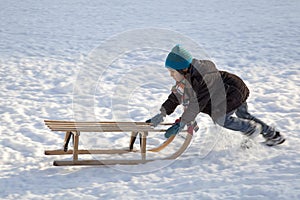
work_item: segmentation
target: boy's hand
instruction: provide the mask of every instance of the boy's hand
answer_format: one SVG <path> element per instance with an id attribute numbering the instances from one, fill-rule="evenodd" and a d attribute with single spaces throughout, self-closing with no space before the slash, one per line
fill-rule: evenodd
<path id="1" fill-rule="evenodd" d="M 165 137 L 168 138 L 173 135 L 175 135 L 179 133 L 185 126 L 186 124 L 182 122 L 178 121 L 179 122 L 175 122 L 170 128 L 168 128 L 165 134 Z"/>
<path id="2" fill-rule="evenodd" d="M 150 119 L 147 120 L 146 123 L 152 123 L 154 127 L 155 127 L 161 123 L 161 121 L 162 123 L 164 119 L 162 118 L 164 117 L 161 113 L 156 115 Z"/>

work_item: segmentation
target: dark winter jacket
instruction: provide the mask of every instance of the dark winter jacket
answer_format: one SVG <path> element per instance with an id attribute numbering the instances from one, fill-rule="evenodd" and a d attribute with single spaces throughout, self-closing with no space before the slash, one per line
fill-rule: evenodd
<path id="1" fill-rule="evenodd" d="M 238 108 L 241 104 L 245 102 L 249 95 L 249 90 L 243 81 L 236 75 L 223 71 L 219 71 L 216 67 L 214 63 L 208 60 L 201 60 L 193 59 L 192 63 L 185 74 L 185 78 L 188 82 L 183 94 L 188 96 L 188 104 L 184 112 L 181 117 L 181 120 L 186 123 L 193 121 L 200 112 L 210 115 L 214 121 L 228 113 Z M 164 114 L 168 115 L 174 112 L 177 106 L 181 104 L 183 97 L 172 92 L 166 101 L 162 104 L 161 111 Z"/>

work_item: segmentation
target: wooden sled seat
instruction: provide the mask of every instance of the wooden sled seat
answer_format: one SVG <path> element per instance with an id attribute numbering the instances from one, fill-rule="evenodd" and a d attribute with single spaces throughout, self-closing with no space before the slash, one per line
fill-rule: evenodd
<path id="1" fill-rule="evenodd" d="M 167 128 L 154 128 L 151 124 L 143 122 L 83 122 L 67 121 L 49 120 L 45 120 L 45 123 L 51 131 L 65 132 L 65 137 L 63 145 L 63 149 L 53 150 L 46 150 L 44 155 L 73 155 L 72 160 L 68 161 L 54 161 L 54 166 L 79 165 L 126 165 L 141 164 L 149 162 L 154 160 L 146 160 L 146 151 L 159 152 L 172 142 L 176 135 L 170 137 L 162 144 L 155 148 L 150 149 L 146 150 L 146 143 L 147 137 L 149 132 L 165 132 L 168 127 L 173 123 L 166 123 L 160 124 Z M 79 149 L 79 137 L 85 132 L 130 132 L 131 136 L 128 149 L 121 149 L 97 150 Z M 136 152 L 133 147 L 135 140 L 138 135 L 140 135 L 140 146 L 141 160 L 79 160 L 78 157 L 79 154 L 123 154 L 131 152 Z M 189 144 L 193 136 L 188 133 L 186 139 L 181 148 L 172 155 L 163 159 L 174 159 L 183 153 Z M 71 150 L 68 149 L 68 145 L 71 137 L 73 138 L 73 149 Z"/>

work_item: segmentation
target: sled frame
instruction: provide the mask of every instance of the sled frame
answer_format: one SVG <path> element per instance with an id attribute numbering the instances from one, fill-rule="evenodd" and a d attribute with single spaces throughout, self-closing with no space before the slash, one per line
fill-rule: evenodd
<path id="1" fill-rule="evenodd" d="M 147 137 L 150 132 L 165 132 L 167 129 L 157 129 L 152 126 L 152 124 L 143 122 L 79 122 L 71 121 L 49 120 L 44 120 L 47 127 L 52 131 L 65 132 L 65 137 L 62 149 L 52 150 L 45 150 L 45 155 L 72 155 L 72 160 L 56 160 L 52 163 L 55 166 L 89 165 L 133 165 L 142 164 L 156 160 L 157 159 L 146 159 L 146 151 L 154 152 L 158 152 L 164 149 L 173 141 L 176 136 L 174 135 L 168 138 L 167 140 L 157 147 L 147 150 Z M 85 132 L 131 132 L 131 135 L 128 149 L 79 149 L 79 139 Z M 122 154 L 131 153 L 133 152 L 139 152 L 141 155 L 141 159 L 133 160 L 128 159 L 120 160 L 79 160 L 79 154 Z M 180 148 L 171 155 L 167 157 L 159 159 L 158 160 L 170 160 L 178 158 L 186 149 L 189 145 L 192 139 L 192 134 L 187 134 L 183 143 Z M 138 135 L 140 136 L 140 150 L 135 150 L 133 146 Z M 71 139 L 73 137 L 73 149 L 68 150 L 68 145 Z M 163 123 L 162 126 L 169 126 L 173 123 Z"/>

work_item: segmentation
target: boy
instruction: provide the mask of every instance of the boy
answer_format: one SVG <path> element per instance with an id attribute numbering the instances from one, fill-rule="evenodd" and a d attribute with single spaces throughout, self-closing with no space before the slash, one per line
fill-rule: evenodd
<path id="1" fill-rule="evenodd" d="M 243 81 L 236 75 L 223 71 L 219 71 L 213 63 L 208 60 L 200 60 L 194 59 L 190 53 L 179 45 L 176 45 L 168 55 L 165 62 L 166 67 L 177 84 L 172 88 L 172 92 L 167 99 L 162 105 L 159 114 L 146 121 L 156 126 L 162 122 L 165 116 L 173 113 L 177 106 L 182 104 L 185 108 L 180 120 L 178 120 L 166 131 L 165 135 L 167 138 L 178 133 L 187 125 L 189 133 L 193 134 L 193 129 L 196 131 L 197 126 L 194 120 L 200 112 L 208 114 L 214 122 L 223 127 L 235 131 L 239 131 L 250 138 L 254 138 L 260 134 L 266 139 L 265 145 L 272 146 L 283 143 L 286 140 L 281 136 L 280 132 L 250 114 L 248 110 L 246 101 L 249 95 L 249 90 Z M 233 116 L 234 112 L 237 117 Z"/>

